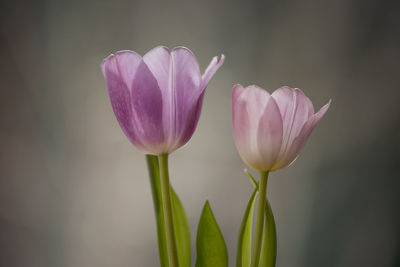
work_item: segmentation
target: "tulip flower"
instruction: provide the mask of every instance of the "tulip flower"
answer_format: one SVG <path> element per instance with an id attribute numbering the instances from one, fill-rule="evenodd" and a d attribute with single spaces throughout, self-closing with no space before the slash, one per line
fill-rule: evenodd
<path id="1" fill-rule="evenodd" d="M 244 88 L 240 85 L 235 85 L 233 89 L 232 106 L 232 117 L 235 142 L 241 157 L 246 164 L 257 170 L 266 171 L 275 171 L 287 167 L 296 159 L 311 133 L 321 118 L 323 117 L 330 105 L 330 101 L 316 113 L 314 113 L 314 108 L 312 103 L 299 88 L 295 89 L 285 86 L 278 89 L 270 95 L 267 91 L 254 85 Z"/>
<path id="2" fill-rule="evenodd" d="M 193 134 L 200 116 L 205 89 L 212 77 L 224 62 L 224 56 L 213 58 L 202 76 L 198 63 L 193 53 L 185 47 L 176 47 L 171 51 L 166 47 L 158 46 L 142 56 L 132 51 L 120 51 L 107 57 L 101 64 L 101 69 L 105 78 L 113 110 L 123 131 L 133 145 L 146 154 L 148 163 L 155 207 L 161 204 L 165 224 L 157 228 L 166 230 L 159 230 L 160 248 L 167 245 L 168 267 L 179 267 L 177 244 L 172 212 L 172 203 L 168 165 L 168 155 L 189 141 Z M 160 193 L 155 186 L 160 183 Z M 160 176 L 153 175 L 159 171 Z M 160 197 L 161 193 L 161 203 L 157 202 Z M 163 252 L 160 249 L 160 260 Z M 161 216 L 158 212 L 155 216 Z"/>
<path id="3" fill-rule="evenodd" d="M 258 201 L 254 235 L 251 257 L 251 267 L 258 267 L 260 263 L 261 247 L 264 229 L 269 229 L 270 239 L 265 241 L 268 257 L 264 258 L 263 267 L 274 267 L 276 260 L 276 239 L 275 222 L 266 197 L 268 176 L 270 171 L 275 171 L 289 166 L 297 157 L 316 125 L 326 112 L 330 105 L 330 101 L 315 114 L 313 104 L 299 88 L 281 87 L 271 94 L 265 90 L 254 85 L 244 88 L 240 85 L 235 85 L 233 89 L 232 104 L 232 116 L 234 137 L 237 148 L 241 157 L 245 163 L 260 172 L 260 179 L 258 185 Z M 264 217 L 267 221 L 264 228 Z"/>
<path id="4" fill-rule="evenodd" d="M 171 153 L 188 142 L 195 130 L 201 111 L 204 92 L 211 78 L 224 62 L 224 56 L 213 58 L 202 76 L 195 55 L 186 47 L 177 47 L 170 51 L 167 47 L 158 46 L 142 56 L 132 51 L 120 51 L 104 59 L 101 65 L 101 69 L 105 78 L 113 110 L 122 129 L 127 137 L 138 149 L 147 154 L 157 155 Z"/>

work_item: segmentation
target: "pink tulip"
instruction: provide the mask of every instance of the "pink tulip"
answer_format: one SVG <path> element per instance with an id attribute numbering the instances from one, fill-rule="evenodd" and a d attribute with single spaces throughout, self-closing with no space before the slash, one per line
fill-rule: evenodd
<path id="1" fill-rule="evenodd" d="M 177 47 L 170 51 L 167 47 L 159 46 L 146 53 L 143 57 L 132 51 L 120 51 L 104 59 L 101 65 L 101 69 L 105 78 L 113 110 L 124 133 L 135 146 L 144 153 L 156 155 L 172 152 L 185 144 L 192 136 L 196 127 L 201 111 L 204 93 L 209 81 L 225 60 L 223 54 L 220 59 L 214 57 L 203 75 L 201 75 L 198 63 L 193 53 L 185 47 Z"/>
<path id="2" fill-rule="evenodd" d="M 321 118 L 323 117 L 330 105 L 331 100 L 316 113 L 314 113 L 314 108 L 312 103 L 299 88 L 295 89 L 285 86 L 278 89 L 270 95 L 267 91 L 254 85 L 244 88 L 240 85 L 235 85 L 233 89 L 232 104 L 232 117 L 235 142 L 240 155 L 244 162 L 248 165 L 257 170 L 264 171 L 274 171 L 287 167 L 296 159 L 311 133 Z"/>

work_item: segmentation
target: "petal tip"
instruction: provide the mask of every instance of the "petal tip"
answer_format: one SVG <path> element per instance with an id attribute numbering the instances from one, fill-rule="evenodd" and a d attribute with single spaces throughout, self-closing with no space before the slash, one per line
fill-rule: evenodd
<path id="1" fill-rule="evenodd" d="M 153 55 L 151 54 L 155 53 L 157 52 L 155 51 L 162 50 L 166 51 L 170 56 L 171 51 L 170 50 L 167 46 L 162 45 L 158 45 L 160 46 L 157 46 L 153 48 L 144 54 L 143 58 L 145 58 L 145 59 L 149 57 L 149 55 Z"/>
<path id="2" fill-rule="evenodd" d="M 113 59 L 114 55 L 115 54 L 110 54 L 110 55 L 103 59 L 100 65 L 100 68 L 103 74 L 104 77 L 106 74 L 106 66 L 107 62 L 109 62 L 112 57 Z"/>
<path id="3" fill-rule="evenodd" d="M 180 51 L 178 50 L 183 50 L 189 53 L 193 56 L 195 57 L 194 53 L 188 48 L 184 46 L 177 46 L 173 48 L 171 52 Z"/>
<path id="4" fill-rule="evenodd" d="M 325 113 L 328 109 L 330 106 L 332 102 L 332 99 L 328 99 L 330 100 L 322 107 L 321 107 L 320 111 L 323 110 L 321 111 Z"/>
<path id="5" fill-rule="evenodd" d="M 218 60 L 217 64 L 221 64 L 221 66 L 224 62 L 226 58 L 224 54 L 221 54 L 220 58 L 218 59 L 217 57 L 217 62 Z"/>

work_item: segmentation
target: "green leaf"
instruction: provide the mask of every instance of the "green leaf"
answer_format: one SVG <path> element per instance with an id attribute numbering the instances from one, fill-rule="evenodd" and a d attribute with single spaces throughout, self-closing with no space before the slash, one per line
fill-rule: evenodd
<path id="1" fill-rule="evenodd" d="M 201 215 L 197 233 L 196 247 L 197 251 L 196 267 L 228 267 L 228 255 L 227 248 L 220 228 L 219 228 L 208 201 L 206 201 Z"/>
<path id="2" fill-rule="evenodd" d="M 246 208 L 245 213 L 242 220 L 239 233 L 236 260 L 236 267 L 250 267 L 251 259 L 251 253 L 252 233 L 253 213 L 256 194 L 259 189 L 255 188 L 251 196 Z"/>
<path id="3" fill-rule="evenodd" d="M 275 222 L 271 207 L 269 202 L 267 198 L 266 202 L 265 213 L 265 221 L 263 237 L 263 244 L 261 254 L 260 262 L 259 267 L 275 267 L 276 262 L 277 248 L 277 244 L 276 229 Z"/>
<path id="4" fill-rule="evenodd" d="M 244 171 L 249 177 L 254 187 L 258 189 L 258 183 L 248 169 L 244 169 Z"/>
<path id="5" fill-rule="evenodd" d="M 178 255 L 179 265 L 181 267 L 190 267 L 191 263 L 191 245 L 190 232 L 190 228 L 187 216 L 183 206 L 180 200 L 175 192 L 171 187 L 172 192 L 172 196 L 173 214 L 175 234 L 177 242 Z"/>
<path id="6" fill-rule="evenodd" d="M 164 225 L 164 217 L 162 207 L 162 202 L 159 166 L 157 157 L 152 155 L 146 155 L 146 159 L 148 168 L 152 192 L 157 228 L 158 242 L 160 262 L 161 267 L 169 267 L 166 240 L 166 235 Z M 190 267 L 191 261 L 191 247 L 189 223 L 183 206 L 173 188 L 171 186 L 171 194 L 173 209 L 173 215 L 176 241 L 177 241 L 178 257 L 180 267 Z"/>

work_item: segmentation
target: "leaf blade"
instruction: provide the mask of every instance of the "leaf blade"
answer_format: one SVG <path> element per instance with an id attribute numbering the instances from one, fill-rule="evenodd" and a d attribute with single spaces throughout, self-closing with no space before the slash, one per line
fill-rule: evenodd
<path id="1" fill-rule="evenodd" d="M 267 198 L 266 200 L 265 211 L 265 221 L 263 237 L 263 242 L 260 261 L 259 267 L 275 267 L 276 262 L 277 248 L 277 244 L 276 227 L 274 218 L 270 204 Z"/>
<path id="2" fill-rule="evenodd" d="M 171 186 L 173 210 L 173 214 L 175 234 L 177 242 L 178 258 L 180 267 L 190 267 L 191 263 L 191 245 L 190 232 L 190 228 L 187 216 L 183 206 L 179 198 Z"/>
<path id="3" fill-rule="evenodd" d="M 197 255 L 195 267 L 228 267 L 228 254 L 226 245 L 221 231 L 217 223 L 210 206 L 208 201 L 206 201 L 200 219 L 197 234 L 196 245 Z"/>
<path id="4" fill-rule="evenodd" d="M 255 198 L 258 190 L 255 188 L 250 198 L 246 208 L 245 213 L 242 220 L 239 232 L 237 252 L 236 259 L 236 267 L 250 267 L 251 259 L 251 254 L 252 232 L 253 214 L 254 210 Z"/>

